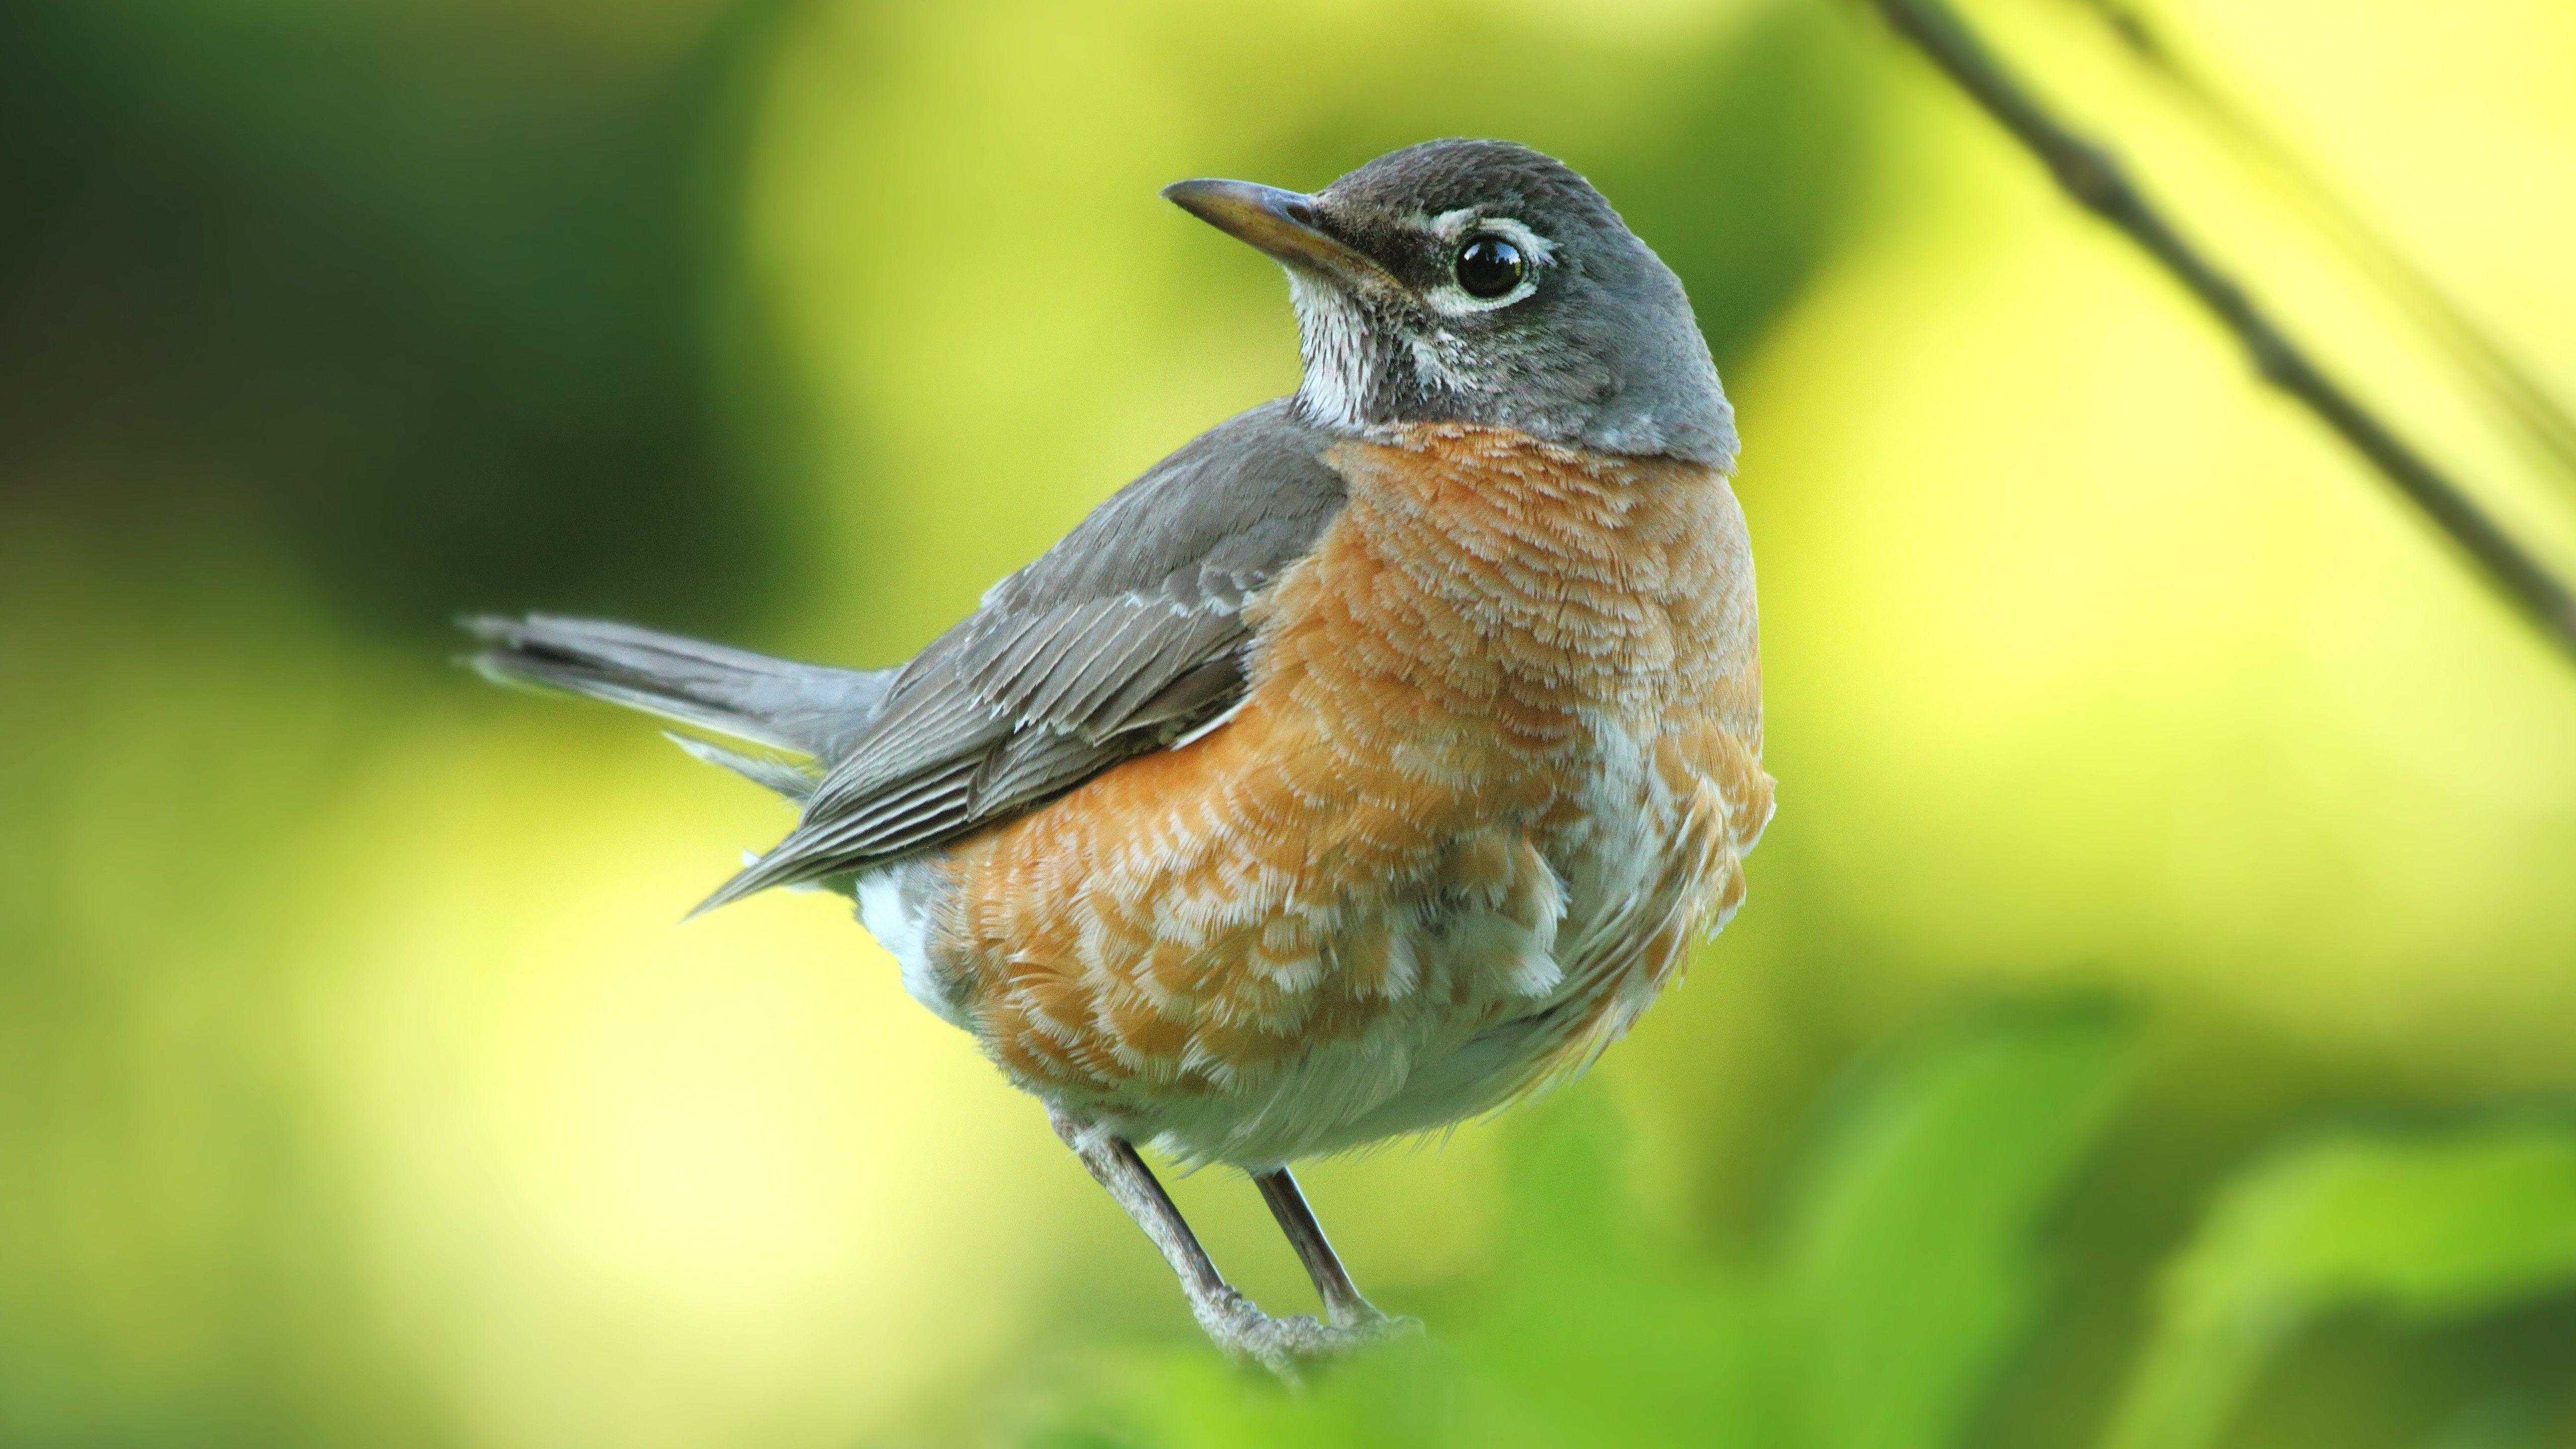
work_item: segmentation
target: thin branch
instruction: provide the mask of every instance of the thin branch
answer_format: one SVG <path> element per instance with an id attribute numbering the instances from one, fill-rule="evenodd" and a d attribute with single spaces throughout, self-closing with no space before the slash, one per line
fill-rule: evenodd
<path id="1" fill-rule="evenodd" d="M 2576 593 L 2456 484 L 2329 376 L 2224 272 L 2148 202 L 2110 153 L 2062 124 L 2000 63 L 1942 0 L 1871 0 L 1887 21 L 2048 168 L 2062 190 L 2139 245 L 2241 341 L 2260 377 L 2300 402 L 2379 470 L 2404 498 L 2453 540 L 2491 583 L 2572 659 L 2576 659 Z"/>
<path id="2" fill-rule="evenodd" d="M 2180 97 L 2243 160 L 2278 183 L 2311 222 L 2361 268 L 2472 381 L 2512 427 L 2512 434 L 2534 461 L 2576 482 L 2576 417 L 2517 356 L 2307 163 L 2296 150 L 2188 62 L 2140 12 L 2122 0 L 2075 0 L 2081 8 L 2098 19 L 2131 58 Z"/>

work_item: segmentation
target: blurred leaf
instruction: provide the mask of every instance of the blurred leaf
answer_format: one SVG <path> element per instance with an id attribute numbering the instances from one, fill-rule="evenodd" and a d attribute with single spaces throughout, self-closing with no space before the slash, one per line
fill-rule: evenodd
<path id="1" fill-rule="evenodd" d="M 2301 1149 L 2241 1179 L 2223 1193 L 2201 1232 L 2168 1272 L 2157 1326 L 2105 1442 L 2114 1449 L 2187 1449 L 2214 1441 L 2271 1355 L 2299 1328 L 2336 1309 L 2367 1306 L 2426 1323 L 2458 1318 L 2576 1285 L 2576 1133 L 2515 1127 L 2429 1143 L 2341 1140 Z"/>
<path id="2" fill-rule="evenodd" d="M 1080 1355 L 1063 1365 L 1056 1390 L 1023 1407 L 1017 1427 L 1002 1434 L 1003 1442 L 1039 1449 L 1294 1449 L 1313 1444 L 1394 1449 L 1540 1449 L 1567 1441 L 1534 1431 L 1526 1419 L 1467 1372 L 1458 1355 L 1438 1342 L 1416 1338 L 1319 1372 L 1308 1391 L 1289 1391 L 1256 1373 L 1229 1365 L 1196 1340 L 1169 1349 Z"/>
<path id="3" fill-rule="evenodd" d="M 2044 1284 L 2030 1247 L 2036 1228 L 2105 1122 L 2113 1103 L 2122 1036 L 2105 1013 L 1984 1025 L 1905 1062 L 1880 1082 L 1824 1146 L 1818 1168 L 1798 1204 L 1779 1284 L 1809 1443 L 1834 1449 L 1881 1449 L 1952 1444 L 2041 1310 Z"/>
<path id="4" fill-rule="evenodd" d="M 1557 1093 L 1526 1112 L 1513 1152 L 1507 1233 L 1493 1301 L 1457 1333 L 1461 1348 L 1501 1391 L 1545 1423 L 1552 1443 L 1630 1445 L 1779 1442 L 1781 1430 L 1766 1316 L 1755 1285 L 1690 1260 L 1646 1234 L 1627 1192 L 1626 1132 L 1605 1095 L 1584 1086 Z M 1605 1382 L 1620 1385 L 1615 1395 L 1598 1391 Z"/>
<path id="5" fill-rule="evenodd" d="M 2426 1449 L 2538 1449 L 2549 1441 L 2549 1423 L 2537 1405 L 2518 1395 L 2485 1398 L 2445 1420 L 2426 1441 Z"/>

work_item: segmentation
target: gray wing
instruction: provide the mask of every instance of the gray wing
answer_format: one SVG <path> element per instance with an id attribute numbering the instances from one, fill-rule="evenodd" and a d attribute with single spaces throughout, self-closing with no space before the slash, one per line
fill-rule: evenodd
<path id="1" fill-rule="evenodd" d="M 945 841 L 1039 805 L 1120 761 L 1162 747 L 1238 702 L 1245 688 L 1246 604 L 1307 550 L 1345 502 L 1345 481 L 1319 457 L 1336 437 L 1297 420 L 1281 400 L 1240 415 L 1192 441 L 1104 503 L 1046 554 L 987 593 L 981 609 L 943 635 L 897 675 L 867 727 L 831 764 L 793 833 L 698 907 L 701 912 L 771 886 L 824 879 Z"/>

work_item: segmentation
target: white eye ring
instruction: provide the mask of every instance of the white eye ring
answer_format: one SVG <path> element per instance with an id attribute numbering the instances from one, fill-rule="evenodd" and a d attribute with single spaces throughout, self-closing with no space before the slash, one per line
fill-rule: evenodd
<path id="1" fill-rule="evenodd" d="M 1490 298 L 1472 296 L 1457 284 L 1452 276 L 1431 289 L 1425 297 L 1437 311 L 1447 315 L 1463 315 L 1492 311 L 1515 304 L 1536 291 L 1538 279 L 1553 250 L 1552 244 L 1516 219 L 1505 217 L 1478 218 L 1471 208 L 1447 212 L 1431 221 L 1430 230 L 1445 242 L 1458 243 L 1471 236 L 1495 236 L 1517 247 L 1525 260 L 1524 278 L 1512 290 Z"/>

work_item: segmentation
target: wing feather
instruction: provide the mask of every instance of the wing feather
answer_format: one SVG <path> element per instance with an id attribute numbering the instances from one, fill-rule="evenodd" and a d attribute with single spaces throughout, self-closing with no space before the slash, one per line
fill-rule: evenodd
<path id="1" fill-rule="evenodd" d="M 1248 604 L 1307 551 L 1344 502 L 1344 481 L 1321 457 L 1335 437 L 1298 419 L 1283 401 L 1255 409 L 1209 431 L 1114 496 L 1043 557 L 989 591 L 982 607 L 897 673 L 869 726 L 831 760 L 795 831 L 698 907 L 703 911 L 771 886 L 827 879 L 949 840 L 1041 805 L 1119 762 L 1164 746 L 1231 709 L 1247 686 Z"/>

